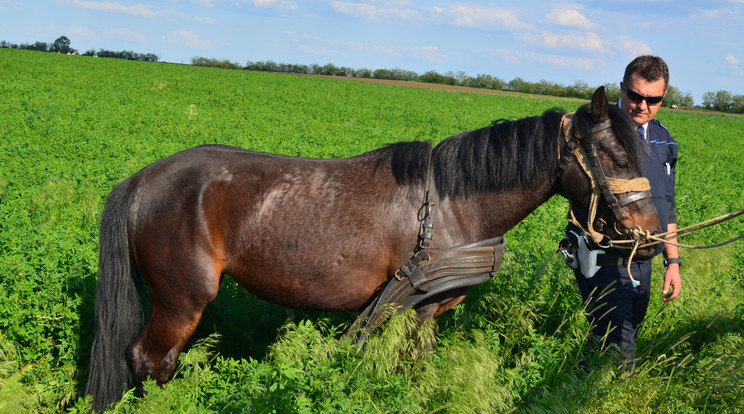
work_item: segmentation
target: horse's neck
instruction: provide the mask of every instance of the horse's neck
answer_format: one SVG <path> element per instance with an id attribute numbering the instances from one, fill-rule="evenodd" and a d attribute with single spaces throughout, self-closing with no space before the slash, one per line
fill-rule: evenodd
<path id="1" fill-rule="evenodd" d="M 440 228 L 445 230 L 451 243 L 470 242 L 500 236 L 512 228 L 538 207 L 555 194 L 555 183 L 556 179 L 547 174 L 534 188 L 515 189 L 502 191 L 497 193 L 481 192 L 466 198 L 446 199 L 441 203 L 440 212 Z"/>

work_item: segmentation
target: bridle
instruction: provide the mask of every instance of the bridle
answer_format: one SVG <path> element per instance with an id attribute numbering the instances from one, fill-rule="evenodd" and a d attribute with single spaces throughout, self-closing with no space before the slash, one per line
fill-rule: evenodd
<path id="1" fill-rule="evenodd" d="M 589 210 L 585 227 L 578 221 L 570 209 L 569 221 L 588 235 L 598 244 L 604 239 L 604 235 L 593 228 L 600 194 L 604 198 L 616 218 L 615 231 L 621 235 L 626 235 L 643 233 L 643 229 L 636 225 L 631 217 L 625 214 L 623 207 L 640 200 L 651 198 L 650 185 L 648 179 L 644 177 L 640 177 L 633 179 L 617 179 L 606 176 L 599 162 L 595 141 L 611 128 L 611 121 L 607 119 L 593 126 L 591 130 L 592 139 L 584 141 L 584 146 L 578 141 L 584 138 L 573 126 L 573 112 L 562 116 L 559 137 L 559 173 L 562 174 L 573 159 L 577 161 L 589 178 L 592 188 L 592 193 Z M 622 230 L 617 228 L 617 223 L 621 223 L 626 228 Z M 566 144 L 561 147 L 561 142 L 565 140 Z"/>

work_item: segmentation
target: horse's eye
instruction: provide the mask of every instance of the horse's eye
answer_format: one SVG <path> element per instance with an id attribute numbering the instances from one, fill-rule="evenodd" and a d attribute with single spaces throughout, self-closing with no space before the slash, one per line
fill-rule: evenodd
<path id="1" fill-rule="evenodd" d="M 627 161 L 625 160 L 620 160 L 616 162 L 615 163 L 615 168 L 620 171 L 626 171 L 629 169 L 629 165 Z"/>

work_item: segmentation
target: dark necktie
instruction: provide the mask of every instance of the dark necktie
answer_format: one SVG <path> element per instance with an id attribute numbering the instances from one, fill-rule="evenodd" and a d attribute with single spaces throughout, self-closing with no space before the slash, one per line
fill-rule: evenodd
<path id="1" fill-rule="evenodd" d="M 644 142 L 646 142 L 646 140 L 644 132 L 644 128 L 641 126 L 640 125 L 637 129 L 638 133 Z"/>

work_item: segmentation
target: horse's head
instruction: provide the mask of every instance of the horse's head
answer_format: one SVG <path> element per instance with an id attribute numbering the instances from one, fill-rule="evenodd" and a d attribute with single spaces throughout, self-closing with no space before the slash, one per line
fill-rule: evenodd
<path id="1" fill-rule="evenodd" d="M 642 176 L 641 142 L 631 119 L 615 105 L 609 105 L 602 86 L 593 95 L 591 104 L 583 106 L 573 116 L 567 115 L 561 124 L 561 135 L 566 139 L 560 141 L 561 155 L 561 184 L 564 194 L 579 213 L 575 223 L 582 227 L 597 243 L 604 244 L 603 239 L 617 240 L 638 238 L 647 233 L 654 234 L 661 231 L 656 209 L 652 201 L 648 180 Z M 636 255 L 649 256 L 655 251 L 655 246 L 637 249 Z"/>

